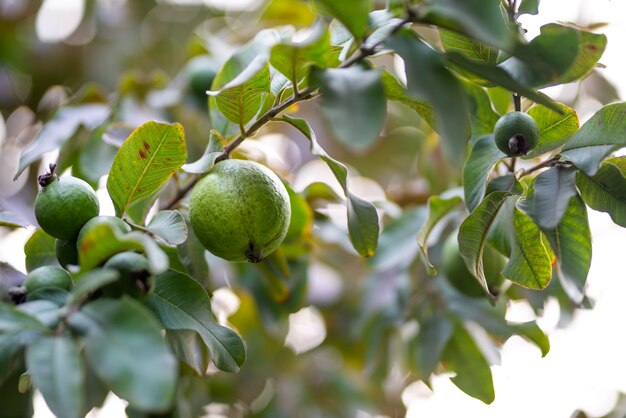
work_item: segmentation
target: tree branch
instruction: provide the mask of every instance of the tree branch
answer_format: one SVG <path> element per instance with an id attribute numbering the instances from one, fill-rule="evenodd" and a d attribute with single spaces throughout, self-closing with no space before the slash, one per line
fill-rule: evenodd
<path id="1" fill-rule="evenodd" d="M 561 161 L 559 156 L 554 156 L 556 157 L 551 158 L 540 163 L 527 169 L 522 169 L 517 172 L 517 178 L 520 178 L 530 174 L 538 170 L 546 167 L 550 167 L 558 165 L 570 164 L 565 161 Z"/>

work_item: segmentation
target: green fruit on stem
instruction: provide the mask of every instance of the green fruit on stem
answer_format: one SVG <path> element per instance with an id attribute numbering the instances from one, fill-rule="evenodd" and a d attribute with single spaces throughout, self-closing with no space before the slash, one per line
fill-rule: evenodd
<path id="1" fill-rule="evenodd" d="M 120 218 L 113 216 L 108 216 L 104 215 L 95 217 L 86 222 L 79 232 L 77 240 L 77 248 L 81 248 L 81 244 L 84 238 L 95 228 L 100 225 L 106 224 L 110 226 L 115 231 L 123 235 L 131 231 L 130 226 Z"/>
<path id="2" fill-rule="evenodd" d="M 196 184 L 191 195 L 189 207 L 190 222 L 194 232 L 204 247 L 216 256 L 232 261 L 241 261 L 258 262 L 278 248 L 285 236 L 289 227 L 291 212 L 288 193 L 278 176 L 263 165 L 250 161 L 229 159 L 217 163 L 211 172 Z"/>
<path id="3" fill-rule="evenodd" d="M 149 271 L 149 262 L 145 256 L 137 253 L 128 251 L 116 254 L 105 263 L 103 267 L 114 269 L 118 271 L 120 275 L 120 280 L 105 286 L 102 290 L 104 296 L 118 298 L 125 294 L 135 297 L 139 297 L 148 293 L 152 288 L 153 282 L 152 277 Z"/>
<path id="4" fill-rule="evenodd" d="M 26 292 L 31 292 L 44 287 L 53 287 L 67 290 L 71 290 L 73 283 L 72 279 L 68 272 L 60 267 L 52 266 L 43 266 L 31 271 L 26 277 L 22 285 L 25 288 Z"/>
<path id="5" fill-rule="evenodd" d="M 69 265 L 78 265 L 78 254 L 76 242 L 75 240 L 69 240 L 55 239 L 55 254 L 57 259 L 62 267 L 65 268 Z"/>
<path id="6" fill-rule="evenodd" d="M 539 137 L 539 127 L 533 118 L 529 115 L 525 113 L 516 111 L 505 114 L 496 122 L 494 129 L 494 138 L 498 148 L 507 155 L 513 157 L 525 155 L 533 149 L 537 144 Z"/>
<path id="7" fill-rule="evenodd" d="M 99 204 L 93 188 L 87 183 L 80 179 L 73 177 L 57 177 L 54 173 L 55 164 L 50 164 L 50 173 L 39 176 L 38 181 L 42 188 L 37 195 L 35 202 L 35 215 L 38 223 L 44 231 L 55 238 L 67 240 L 76 238 L 82 226 L 90 219 L 98 215 L 99 211 Z"/>
<path id="8" fill-rule="evenodd" d="M 453 233 L 447 238 L 442 247 L 441 270 L 448 280 L 456 289 L 469 296 L 474 297 L 481 297 L 486 294 L 478 281 L 468 269 L 460 253 L 457 238 L 457 234 Z M 496 290 L 501 286 L 503 279 L 500 273 L 504 269 L 506 262 L 505 258 L 495 250 L 486 244 L 483 251 L 483 265 L 486 280 L 490 289 Z"/>

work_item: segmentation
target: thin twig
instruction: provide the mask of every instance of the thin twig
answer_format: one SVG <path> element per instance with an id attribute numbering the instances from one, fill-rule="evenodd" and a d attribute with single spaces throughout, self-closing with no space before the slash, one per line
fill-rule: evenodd
<path id="1" fill-rule="evenodd" d="M 565 164 L 570 164 L 565 161 L 561 161 L 559 156 L 554 156 L 556 157 L 551 158 L 540 163 L 527 169 L 522 169 L 517 172 L 517 178 L 520 178 L 530 174 L 540 169 L 553 166 Z"/>

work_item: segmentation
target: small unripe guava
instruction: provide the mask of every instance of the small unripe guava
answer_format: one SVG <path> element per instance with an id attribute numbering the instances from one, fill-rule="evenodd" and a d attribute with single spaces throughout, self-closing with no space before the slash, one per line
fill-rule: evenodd
<path id="1" fill-rule="evenodd" d="M 67 290 L 71 290 L 73 283 L 72 279 L 68 272 L 60 267 L 52 266 L 43 266 L 31 271 L 26 277 L 22 285 L 25 288 L 26 292 L 31 292 L 44 287 L 53 287 Z"/>
<path id="2" fill-rule="evenodd" d="M 111 226 L 112 229 L 122 234 L 125 234 L 131 231 L 130 226 L 120 218 L 113 216 L 104 215 L 95 217 L 86 222 L 79 232 L 77 240 L 77 247 L 80 248 L 81 243 L 85 236 L 96 227 L 104 224 Z"/>
<path id="3" fill-rule="evenodd" d="M 258 262 L 278 248 L 285 236 L 289 226 L 291 213 L 289 196 L 283 184 L 276 174 L 264 166 L 252 161 L 228 159 L 217 163 L 212 170 L 196 184 L 191 195 L 189 207 L 190 222 L 195 234 L 207 250 L 219 257 L 232 261 L 243 261 Z"/>
<path id="4" fill-rule="evenodd" d="M 533 149 L 537 144 L 539 137 L 539 127 L 533 118 L 529 115 L 525 113 L 516 111 L 505 114 L 496 122 L 494 129 L 494 139 L 498 148 L 507 155 L 513 157 L 525 155 Z"/>
<path id="5" fill-rule="evenodd" d="M 60 265 L 65 268 L 69 265 L 78 265 L 78 255 L 77 248 L 75 240 L 69 240 L 55 239 L 55 254 Z"/>

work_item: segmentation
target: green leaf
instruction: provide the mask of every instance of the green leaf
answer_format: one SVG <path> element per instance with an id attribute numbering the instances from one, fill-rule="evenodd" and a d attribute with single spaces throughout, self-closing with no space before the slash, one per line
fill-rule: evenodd
<path id="1" fill-rule="evenodd" d="M 25 262 L 27 273 L 39 267 L 49 265 L 54 265 L 59 266 L 55 251 L 55 238 L 49 235 L 39 228 L 30 236 L 24 246 L 24 252 L 26 256 Z"/>
<path id="2" fill-rule="evenodd" d="M 586 206 L 580 196 L 570 199 L 563 217 L 558 225 L 553 230 L 542 229 L 556 256 L 557 262 L 557 267 L 562 286 L 570 298 L 577 303 L 583 302 L 584 291 L 592 257 L 592 243 Z"/>
<path id="3" fill-rule="evenodd" d="M 607 42 L 607 37 L 603 34 L 596 34 L 589 32 L 577 30 L 578 40 L 578 53 L 573 63 L 567 71 L 559 79 L 560 83 L 569 83 L 583 78 L 589 74 L 595 67 L 605 50 Z"/>
<path id="4" fill-rule="evenodd" d="M 472 337 L 461 324 L 457 324 L 452 337 L 449 341 L 442 355 L 442 361 L 444 362 L 446 369 L 456 372 L 456 376 L 451 379 L 454 384 L 465 393 L 488 404 L 492 403 L 495 398 L 495 394 L 491 370 L 487 361 Z"/>
<path id="5" fill-rule="evenodd" d="M 37 388 L 41 393 L 51 411 L 58 417 L 78 418 L 84 415 L 85 394 L 84 390 L 85 368 L 78 348 L 70 337 L 64 336 L 51 336 L 39 339 L 26 350 L 26 361 L 28 372 Z"/>
<path id="6" fill-rule="evenodd" d="M 539 0 L 522 0 L 520 5 L 518 9 L 519 14 L 524 14 L 537 15 L 538 13 L 539 4 Z"/>
<path id="7" fill-rule="evenodd" d="M 36 334 L 24 332 L 20 330 L 15 330 L 10 332 L 0 334 L 0 388 L 5 381 L 10 375 L 21 361 L 21 353 L 20 351 L 25 344 L 30 343 L 29 339 L 32 340 L 37 338 Z"/>
<path id="8" fill-rule="evenodd" d="M 412 351 L 411 357 L 414 363 L 415 371 L 419 379 L 426 380 L 434 371 L 444 350 L 452 336 L 454 331 L 454 326 L 447 317 L 438 313 L 436 313 L 420 324 L 419 332 L 414 342 L 411 343 L 410 347 Z"/>
<path id="9" fill-rule="evenodd" d="M 498 51 L 487 45 L 477 42 L 470 38 L 461 34 L 446 30 L 439 30 L 440 36 L 444 50 L 448 52 L 455 51 L 474 61 L 477 61 L 485 64 L 494 65 L 497 63 Z"/>
<path id="10" fill-rule="evenodd" d="M 483 135 L 489 135 L 494 131 L 494 127 L 500 116 L 493 109 L 491 101 L 487 93 L 483 88 L 471 83 L 465 83 L 465 88 L 468 93 L 470 115 L 472 131 L 472 137 L 477 137 Z"/>
<path id="11" fill-rule="evenodd" d="M 463 200 L 458 196 L 447 198 L 436 196 L 431 196 L 428 200 L 428 216 L 424 224 L 418 233 L 417 240 L 424 256 L 429 270 L 429 274 L 433 276 L 437 274 L 437 270 L 430 262 L 428 256 L 428 239 L 433 229 L 439 222 L 443 218 L 459 205 Z"/>
<path id="12" fill-rule="evenodd" d="M 108 106 L 101 104 L 96 104 L 93 103 L 76 106 L 70 106 L 64 107 L 58 110 L 50 121 L 47 122 L 30 145 L 24 149 L 21 155 L 17 173 L 14 178 L 15 179 L 31 164 L 41 158 L 45 153 L 56 149 L 62 146 L 65 142 L 71 138 L 81 125 L 90 130 L 94 129 L 106 121 L 110 114 L 110 110 Z"/>
<path id="13" fill-rule="evenodd" d="M 560 108 L 559 112 L 553 110 L 542 105 L 536 105 L 530 108 L 528 113 L 537 123 L 540 133 L 538 143 L 524 158 L 532 158 L 557 148 L 565 143 L 571 136 L 575 134 L 579 127 L 579 121 L 576 111 L 565 105 L 560 103 L 554 103 Z"/>
<path id="14" fill-rule="evenodd" d="M 12 228 L 18 228 L 20 227 L 25 228 L 31 224 L 26 221 L 18 214 L 10 211 L 0 210 L 0 226 Z"/>
<path id="15" fill-rule="evenodd" d="M 386 97 L 387 99 L 401 103 L 417 113 L 422 119 L 428 123 L 430 127 L 436 130 L 435 117 L 432 108 L 427 104 L 416 100 L 409 96 L 405 86 L 404 86 L 390 73 L 386 70 L 383 70 L 381 74 Z"/>
<path id="16" fill-rule="evenodd" d="M 188 235 L 187 240 L 182 244 L 177 246 L 176 248 L 179 260 L 184 266 L 186 271 L 199 282 L 206 285 L 209 279 L 209 267 L 205 256 L 206 250 L 200 242 L 189 224 L 189 219 L 184 219 L 187 225 Z"/>
<path id="17" fill-rule="evenodd" d="M 379 232 L 379 228 L 378 217 L 376 209 L 371 203 L 359 198 L 351 193 L 348 188 L 348 174 L 345 166 L 332 158 L 324 151 L 318 143 L 314 133 L 306 120 L 294 118 L 284 114 L 279 120 L 288 123 L 302 133 L 310 142 L 310 146 L 312 154 L 317 156 L 325 162 L 329 167 L 345 193 L 347 199 L 348 213 L 348 228 L 351 241 L 354 248 L 361 255 L 367 257 L 373 256 L 376 250 Z"/>
<path id="18" fill-rule="evenodd" d="M 214 364 L 221 370 L 232 372 L 237 372 L 244 362 L 246 357 L 245 348 L 240 337 L 233 331 L 216 323 L 212 314 L 209 296 L 205 289 L 197 282 L 185 274 L 174 271 L 169 271 L 156 277 L 154 292 L 149 296 L 148 303 L 160 319 L 164 327 L 169 330 L 191 330 L 198 333 L 210 351 Z"/>
<path id="19" fill-rule="evenodd" d="M 98 266 L 102 264 L 112 256 L 123 251 L 133 251 L 144 252 L 149 261 L 151 273 L 158 274 L 167 270 L 169 263 L 168 257 L 153 239 L 143 233 L 135 231 L 129 233 L 121 234 L 108 224 L 102 224 L 96 226 L 92 229 L 82 239 L 78 247 L 79 263 L 81 269 L 88 270 Z"/>
<path id="20" fill-rule="evenodd" d="M 599 211 L 609 213 L 614 223 L 626 228 L 626 157 L 615 157 L 605 161 L 594 176 L 590 176 L 582 172 L 578 172 L 576 179 L 576 183 L 581 193 L 584 202 L 592 208 Z"/>
<path id="21" fill-rule="evenodd" d="M 497 46 L 506 49 L 510 44 L 512 39 L 500 9 L 500 0 L 435 0 L 420 6 L 420 13 L 424 22 L 434 24 L 441 27 L 466 34 L 488 44 Z"/>
<path id="22" fill-rule="evenodd" d="M 254 117 L 262 106 L 263 93 L 270 93 L 270 74 L 269 65 L 265 56 L 260 55 L 254 60 L 236 77 L 221 87 L 219 90 L 206 92 L 211 96 L 214 96 L 218 109 L 231 121 L 242 127 Z"/>
<path id="23" fill-rule="evenodd" d="M 210 354 L 197 332 L 188 330 L 166 330 L 166 337 L 174 353 L 178 359 L 190 367 L 200 376 L 204 376 L 209 366 L 210 360 Z"/>
<path id="24" fill-rule="evenodd" d="M 454 67 L 457 67 L 479 76 L 511 91 L 528 98 L 539 104 L 544 105 L 559 112 L 559 108 L 551 98 L 543 93 L 539 92 L 528 87 L 522 82 L 518 81 L 503 69 L 499 67 L 483 64 L 477 61 L 473 61 L 458 53 L 451 52 L 446 55 L 446 61 Z"/>
<path id="25" fill-rule="evenodd" d="M 315 5 L 327 14 L 341 22 L 357 39 L 363 39 L 367 29 L 369 13 L 372 8 L 372 0 L 345 0 L 341 1 L 329 0 L 315 0 Z"/>
<path id="26" fill-rule="evenodd" d="M 165 210 L 157 213 L 151 220 L 146 228 L 155 235 L 171 245 L 178 245 L 184 243 L 187 238 L 188 232 L 183 216 L 177 210 Z"/>
<path id="27" fill-rule="evenodd" d="M 361 152 L 370 148 L 379 136 L 384 124 L 386 113 L 386 104 L 384 88 L 380 71 L 367 69 L 358 66 L 348 68 L 320 70 L 316 69 L 311 73 L 312 83 L 319 85 L 322 98 L 320 105 L 322 113 L 338 141 L 352 151 Z"/>
<path id="28" fill-rule="evenodd" d="M 552 276 L 551 260 L 542 238 L 542 234 L 539 228 L 530 218 L 517 208 L 514 208 L 514 215 L 515 241 L 512 247 L 512 251 L 509 261 L 505 267 L 501 274 L 506 278 L 519 285 L 526 288 L 540 290 L 546 288 L 550 281 Z"/>
<path id="29" fill-rule="evenodd" d="M 338 63 L 336 55 L 330 45 L 330 35 L 328 29 L 319 21 L 312 27 L 310 35 L 305 40 L 298 42 L 281 43 L 272 47 L 270 58 L 270 64 L 281 73 L 293 84 L 298 84 L 307 77 L 310 69 L 314 65 L 320 68 L 335 67 Z"/>
<path id="30" fill-rule="evenodd" d="M 463 158 L 463 154 L 458 150 L 464 150 L 471 131 L 469 116 L 467 108 L 467 98 L 460 82 L 445 66 L 441 56 L 421 40 L 412 31 L 404 30 L 396 34 L 387 41 L 387 46 L 395 50 L 404 59 L 408 91 L 417 100 L 424 100 L 431 104 L 435 111 L 437 128 L 442 139 L 444 152 L 450 160 L 459 163 Z"/>
<path id="31" fill-rule="evenodd" d="M 17 308 L 7 304 L 0 303 L 0 333 L 6 333 L 14 331 L 21 331 L 26 330 L 42 332 L 47 331 L 47 328 L 35 317 Z"/>
<path id="32" fill-rule="evenodd" d="M 493 166 L 501 159 L 507 156 L 498 149 L 492 135 L 488 135 L 476 139 L 471 145 L 470 153 L 463 167 L 463 183 L 466 206 L 471 212 L 477 207 L 484 197 L 487 186 L 487 180 Z"/>
<path id="33" fill-rule="evenodd" d="M 604 106 L 589 119 L 563 147 L 561 155 L 573 163 L 588 176 L 593 176 L 597 172 L 601 162 L 611 153 L 626 146 L 626 103 L 621 102 Z"/>
<path id="34" fill-rule="evenodd" d="M 542 229 L 554 229 L 560 222 L 568 206 L 570 199 L 577 195 L 575 180 L 576 169 L 556 166 L 542 172 L 534 180 L 532 193 L 527 198 L 523 199 L 518 202 L 518 207 L 528 214 Z"/>
<path id="35" fill-rule="evenodd" d="M 110 283 L 114 282 L 120 278 L 119 272 L 117 270 L 105 268 L 95 269 L 87 272 L 77 277 L 75 281 L 75 285 L 72 291 L 70 299 L 70 303 L 76 303 L 81 301 L 100 288 Z"/>
<path id="36" fill-rule="evenodd" d="M 477 279 L 488 296 L 493 297 L 484 274 L 483 261 L 482 253 L 487 240 L 487 236 L 490 228 L 499 210 L 504 203 L 509 194 L 505 192 L 493 192 L 485 198 L 467 218 L 460 225 L 458 240 L 459 244 L 459 251 L 468 269 Z"/>
<path id="37" fill-rule="evenodd" d="M 187 158 L 187 153 L 183 128 L 180 124 L 168 124 L 153 122 L 147 122 L 136 129 L 120 148 L 113 162 L 107 182 L 107 188 L 115 207 L 117 216 L 122 216 L 132 204 L 153 194 L 184 164 Z"/>
<path id="38" fill-rule="evenodd" d="M 401 215 L 391 221 L 386 225 L 379 238 L 378 248 L 376 254 L 368 260 L 368 264 L 377 271 L 382 272 L 388 271 L 394 269 L 402 270 L 408 268 L 419 252 L 419 246 L 416 238 L 425 221 L 427 214 L 425 208 L 420 206 L 404 210 Z"/>
<path id="39" fill-rule="evenodd" d="M 295 191 L 287 184 L 285 184 L 289 197 L 291 209 L 291 216 L 288 231 L 284 241 L 286 243 L 297 241 L 302 238 L 310 236 L 313 225 L 313 211 L 304 197 Z"/>
<path id="40" fill-rule="evenodd" d="M 159 324 L 150 312 L 138 302 L 127 297 L 117 300 L 101 299 L 86 305 L 81 312 L 90 322 L 87 334 L 84 338 L 84 351 L 90 366 L 114 393 L 128 401 L 136 409 L 154 412 L 165 411 L 173 404 L 177 383 L 177 361 L 170 352 L 166 343 L 162 338 Z"/>

